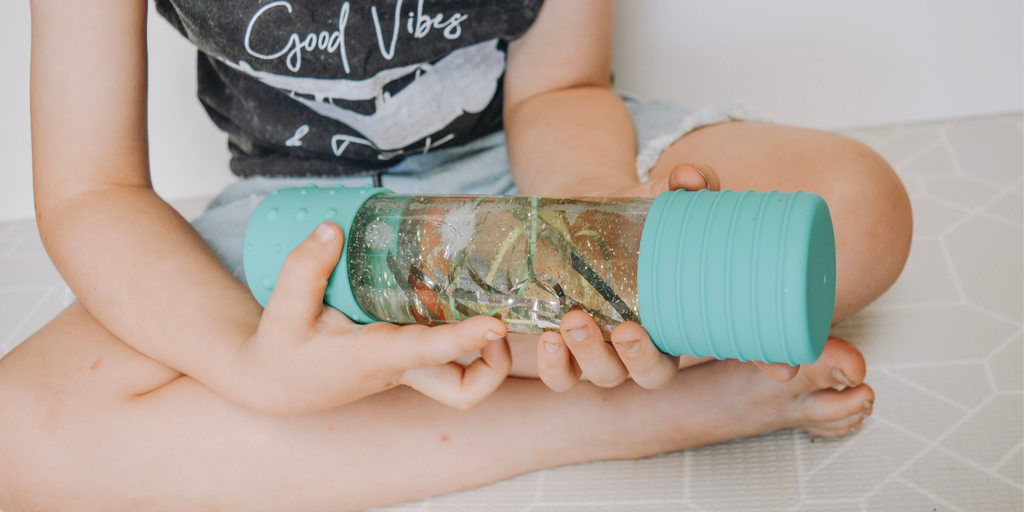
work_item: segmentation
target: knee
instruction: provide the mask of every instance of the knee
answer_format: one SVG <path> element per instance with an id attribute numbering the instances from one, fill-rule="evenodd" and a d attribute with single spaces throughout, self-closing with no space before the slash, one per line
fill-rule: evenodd
<path id="1" fill-rule="evenodd" d="M 837 257 L 837 298 L 834 322 L 839 322 L 860 310 L 887 290 L 900 275 L 908 256 L 912 237 L 912 216 L 910 202 L 903 184 L 892 168 L 880 155 L 861 143 L 839 135 L 830 135 L 828 144 L 822 148 L 826 154 L 821 193 L 829 205 L 835 230 Z"/>

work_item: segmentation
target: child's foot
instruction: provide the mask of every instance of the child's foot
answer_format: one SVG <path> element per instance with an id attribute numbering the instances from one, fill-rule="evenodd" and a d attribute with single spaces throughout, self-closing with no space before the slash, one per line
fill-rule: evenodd
<path id="1" fill-rule="evenodd" d="M 784 428 L 800 428 L 816 436 L 831 437 L 846 435 L 859 429 L 864 418 L 871 414 L 874 394 L 870 387 L 862 383 L 865 373 L 865 363 L 859 350 L 843 340 L 831 337 L 818 361 L 810 365 L 801 366 L 796 377 L 787 382 L 774 381 L 753 364 L 733 360 L 715 361 L 682 370 L 670 387 L 658 392 L 640 391 L 632 399 L 640 407 L 634 416 L 649 425 L 666 425 L 665 435 L 644 455 L 705 445 L 732 439 L 751 436 Z M 667 400 L 675 406 L 653 405 L 651 401 Z"/>

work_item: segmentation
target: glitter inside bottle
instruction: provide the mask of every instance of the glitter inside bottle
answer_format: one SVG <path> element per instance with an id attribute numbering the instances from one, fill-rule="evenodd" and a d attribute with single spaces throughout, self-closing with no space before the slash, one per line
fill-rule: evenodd
<path id="1" fill-rule="evenodd" d="M 382 194 L 367 200 L 353 220 L 348 249 L 348 273 L 357 304 L 368 314 L 385 322 L 435 324 L 455 322 L 476 315 L 494 316 L 507 324 L 510 332 L 529 333 L 557 330 L 562 315 L 577 309 L 589 312 L 607 337 L 614 326 L 625 320 L 638 321 L 636 282 L 640 235 L 652 198 L 559 198 L 512 196 L 405 196 Z"/>

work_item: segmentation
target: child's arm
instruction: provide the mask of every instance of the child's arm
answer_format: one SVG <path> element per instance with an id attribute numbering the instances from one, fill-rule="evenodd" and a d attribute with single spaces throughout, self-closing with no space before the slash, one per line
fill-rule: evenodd
<path id="1" fill-rule="evenodd" d="M 479 318 L 456 325 L 433 328 L 379 324 L 360 327 L 321 302 L 327 277 L 341 253 L 342 233 L 333 223 L 310 237 L 291 254 L 266 311 L 262 310 L 245 286 L 232 277 L 189 224 L 153 192 L 149 176 L 146 125 L 146 0 L 33 0 L 32 7 L 31 103 L 35 205 L 38 224 L 48 255 L 88 311 L 108 330 L 138 351 L 171 368 L 190 375 L 232 401 L 267 413 L 290 414 L 326 409 L 404 383 L 449 404 L 468 408 L 495 389 L 506 375 L 511 362 L 504 342 L 491 343 L 506 333 L 503 323 L 491 318 Z M 448 361 L 482 347 L 485 357 L 465 369 Z"/>
<path id="2" fill-rule="evenodd" d="M 544 4 L 537 20 L 525 35 L 510 44 L 505 80 L 504 119 L 512 168 L 519 189 L 526 194 L 555 195 L 603 195 L 639 183 L 635 168 L 636 142 L 632 119 L 624 103 L 610 88 L 613 5 L 612 0 L 548 0 Z"/>
<path id="3" fill-rule="evenodd" d="M 525 194 L 563 196 L 652 196 L 664 190 L 718 188 L 717 176 L 708 166 L 680 166 L 668 178 L 639 184 L 636 169 L 636 140 L 632 119 L 624 103 L 610 88 L 613 4 L 612 0 L 547 0 L 534 24 L 524 36 L 509 45 L 505 83 L 504 118 L 510 160 L 517 185 Z M 664 387 L 675 377 L 679 360 L 659 352 L 640 325 L 626 321 L 613 331 L 611 347 L 604 342 L 595 322 L 584 312 L 571 312 L 563 318 L 560 333 L 545 333 L 537 345 L 538 374 L 553 389 L 566 390 L 584 374 L 597 385 L 616 386 L 628 377 L 647 388 Z M 570 331 L 582 338 L 577 342 Z"/>

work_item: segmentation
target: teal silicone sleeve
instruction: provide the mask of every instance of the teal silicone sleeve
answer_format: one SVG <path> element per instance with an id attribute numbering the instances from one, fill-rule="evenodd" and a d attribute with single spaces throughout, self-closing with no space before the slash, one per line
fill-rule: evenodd
<path id="1" fill-rule="evenodd" d="M 250 219 L 245 235 L 243 265 L 248 286 L 260 304 L 266 306 L 287 255 L 313 231 L 321 222 L 330 221 L 338 225 L 345 234 L 345 244 L 339 262 L 330 276 L 324 299 L 355 322 L 369 323 L 377 320 L 359 307 L 352 292 L 348 270 L 349 231 L 353 221 L 360 207 L 373 196 L 391 191 L 387 189 L 370 187 L 348 188 L 338 185 L 332 188 L 321 189 L 312 184 L 307 187 L 284 189 L 273 192 L 260 203 Z"/>
<path id="2" fill-rule="evenodd" d="M 835 297 L 835 252 L 833 228 L 828 207 L 819 195 L 800 192 L 698 192 L 679 191 L 663 193 L 656 198 L 645 221 L 640 244 L 637 283 L 640 320 L 660 350 L 668 354 L 788 363 L 792 365 L 813 363 L 821 354 L 830 328 Z"/>

